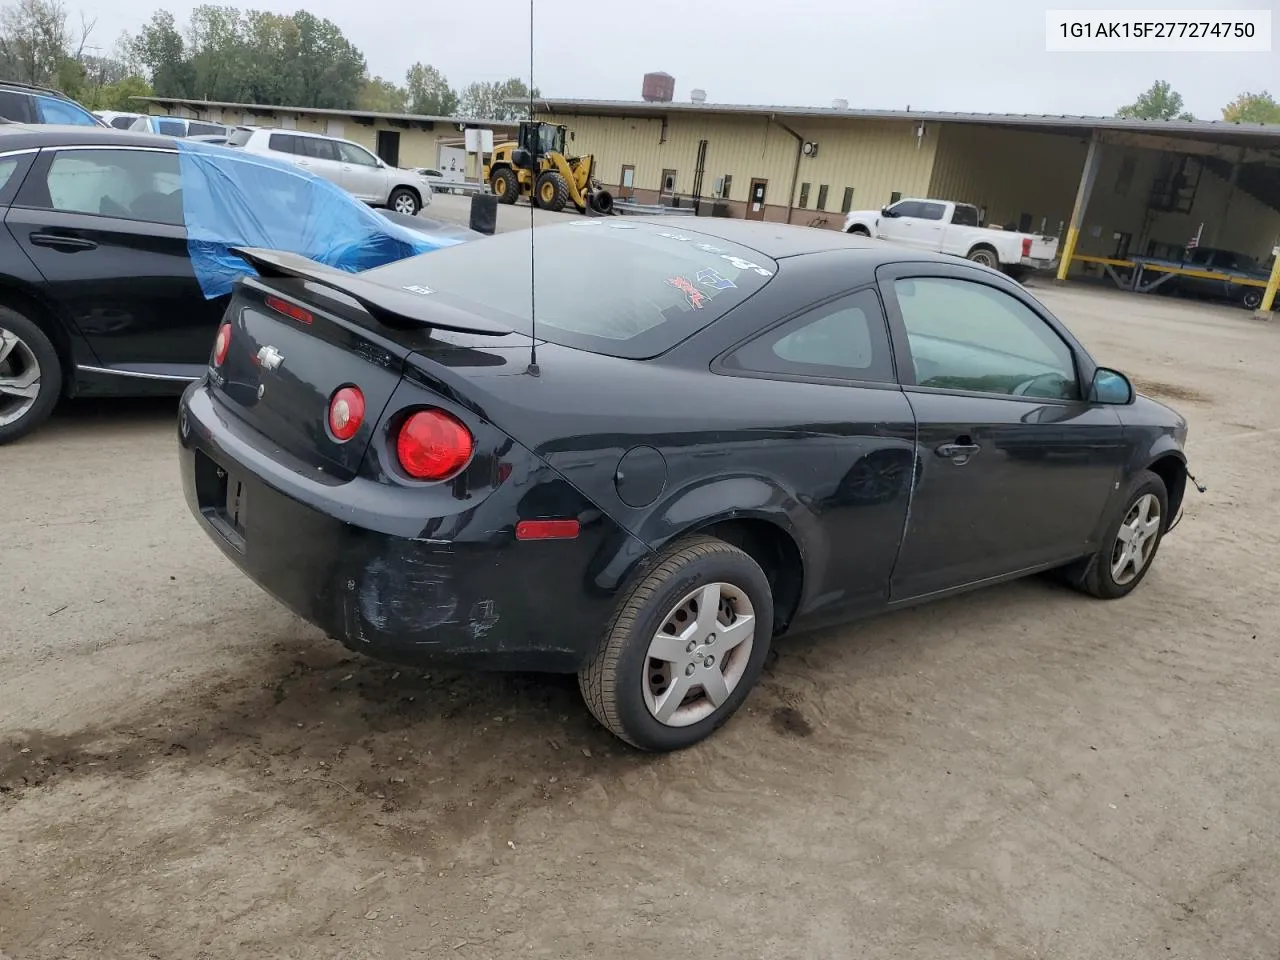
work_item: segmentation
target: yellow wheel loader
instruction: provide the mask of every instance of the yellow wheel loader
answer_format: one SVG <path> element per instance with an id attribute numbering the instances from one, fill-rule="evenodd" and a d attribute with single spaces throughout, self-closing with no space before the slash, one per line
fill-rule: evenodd
<path id="1" fill-rule="evenodd" d="M 566 126 L 524 121 L 519 124 L 517 140 L 497 144 L 483 171 L 483 176 L 500 203 L 511 204 L 524 197 L 544 209 L 560 212 L 571 202 L 579 212 L 612 213 L 613 198 L 593 176 L 594 156 L 569 157 L 565 155 Z"/>

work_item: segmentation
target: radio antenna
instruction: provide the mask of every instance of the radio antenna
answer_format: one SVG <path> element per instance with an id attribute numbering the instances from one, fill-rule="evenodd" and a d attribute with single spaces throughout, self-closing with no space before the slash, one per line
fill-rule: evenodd
<path id="1" fill-rule="evenodd" d="M 529 199 L 530 207 L 530 313 L 530 362 L 526 372 L 535 377 L 541 376 L 536 354 L 536 269 L 535 246 L 535 214 L 537 190 L 537 174 L 540 163 L 541 138 L 535 128 L 536 145 L 532 156 L 533 168 L 530 172 L 532 181 Z M 534 0 L 530 0 L 530 47 L 529 54 L 530 72 L 528 93 L 529 97 L 528 121 L 532 123 L 534 115 Z"/>

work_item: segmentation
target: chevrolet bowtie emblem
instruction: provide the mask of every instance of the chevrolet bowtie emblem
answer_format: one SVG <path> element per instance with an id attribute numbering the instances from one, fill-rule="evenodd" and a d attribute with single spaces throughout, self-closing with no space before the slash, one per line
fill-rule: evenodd
<path id="1" fill-rule="evenodd" d="M 270 371 L 276 370 L 281 364 L 284 358 L 273 346 L 267 345 L 260 348 L 258 352 L 257 357 L 260 366 L 264 369 Z"/>

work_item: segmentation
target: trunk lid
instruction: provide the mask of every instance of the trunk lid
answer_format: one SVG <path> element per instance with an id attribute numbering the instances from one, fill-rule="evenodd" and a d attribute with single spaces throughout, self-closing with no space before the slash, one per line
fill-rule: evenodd
<path id="1" fill-rule="evenodd" d="M 467 317 L 463 311 L 429 303 L 432 298 L 374 285 L 354 274 L 334 270 L 303 258 L 260 251 L 238 251 L 258 269 L 260 278 L 247 277 L 239 283 L 223 320 L 231 327 L 230 344 L 221 365 L 210 361 L 210 391 L 228 410 L 263 435 L 274 447 L 277 458 L 300 472 L 325 475 L 341 482 L 355 477 L 383 412 L 401 378 L 407 358 L 416 351 L 429 351 L 436 329 L 462 331 L 491 338 L 502 335 L 502 328 L 487 320 Z M 339 440 L 329 426 L 329 404 L 336 391 L 347 386 L 359 387 L 365 406 L 362 425 L 349 440 Z"/>

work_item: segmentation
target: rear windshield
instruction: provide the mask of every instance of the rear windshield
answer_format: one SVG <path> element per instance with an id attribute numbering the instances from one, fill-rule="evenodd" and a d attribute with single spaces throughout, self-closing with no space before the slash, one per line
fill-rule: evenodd
<path id="1" fill-rule="evenodd" d="M 776 272 L 776 263 L 754 250 L 676 226 L 628 222 L 622 218 L 581 220 L 571 224 L 536 228 L 532 256 L 529 231 L 509 232 L 439 250 L 368 271 L 367 278 L 398 287 L 422 287 L 472 302 L 520 333 L 531 333 L 531 277 L 537 276 L 533 289 L 538 339 L 603 354 L 636 359 L 659 355 L 722 316 L 763 287 Z"/>
<path id="2" fill-rule="evenodd" d="M 236 128 L 231 133 L 228 139 L 229 144 L 235 146 L 242 146 L 248 142 L 253 133 L 253 129 L 243 128 Z"/>

